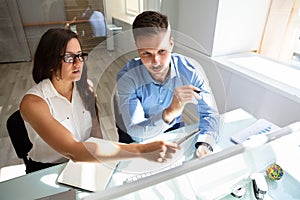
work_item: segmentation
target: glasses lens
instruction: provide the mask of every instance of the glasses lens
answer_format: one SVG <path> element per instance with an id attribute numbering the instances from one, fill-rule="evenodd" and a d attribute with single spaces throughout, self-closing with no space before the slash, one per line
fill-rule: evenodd
<path id="1" fill-rule="evenodd" d="M 69 63 L 73 63 L 74 59 L 73 55 L 71 54 L 67 54 L 63 56 L 63 58 L 64 62 Z"/>
<path id="2" fill-rule="evenodd" d="M 74 62 L 77 56 L 77 58 L 78 58 L 80 62 L 86 61 L 88 56 L 88 54 L 86 53 L 81 53 L 79 54 L 65 54 L 63 57 L 64 62 L 69 63 L 74 63 Z"/>
<path id="3" fill-rule="evenodd" d="M 81 53 L 79 57 L 78 57 L 81 62 L 86 61 L 87 61 L 88 57 L 88 53 Z"/>
<path id="4" fill-rule="evenodd" d="M 79 54 L 74 57 L 78 57 L 79 61 L 82 62 L 84 61 L 82 54 Z"/>

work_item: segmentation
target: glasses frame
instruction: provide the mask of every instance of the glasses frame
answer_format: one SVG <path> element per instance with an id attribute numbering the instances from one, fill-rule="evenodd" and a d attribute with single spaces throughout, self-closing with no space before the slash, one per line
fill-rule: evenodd
<path id="1" fill-rule="evenodd" d="M 74 63 L 76 60 L 77 57 L 80 62 L 84 62 L 88 60 L 88 53 L 82 53 L 84 52 L 77 54 L 69 53 L 71 54 L 68 54 L 62 55 L 62 58 L 65 63 Z M 66 60 L 69 59 L 72 58 L 72 61 Z"/>

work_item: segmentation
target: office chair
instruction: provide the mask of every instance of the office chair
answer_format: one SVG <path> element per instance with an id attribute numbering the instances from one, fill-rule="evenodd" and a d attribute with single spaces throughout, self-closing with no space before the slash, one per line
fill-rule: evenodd
<path id="1" fill-rule="evenodd" d="M 26 174 L 43 169 L 49 167 L 56 165 L 58 163 L 43 163 L 34 161 L 30 158 L 28 156 L 29 151 L 30 151 L 33 146 L 28 136 L 27 130 L 26 129 L 25 124 L 22 118 L 19 110 L 17 110 L 9 117 L 6 124 L 9 135 L 14 148 L 18 158 L 23 159 L 24 163 L 26 167 Z"/>
<path id="2" fill-rule="evenodd" d="M 33 145 L 29 139 L 27 131 L 19 110 L 17 110 L 8 118 L 7 123 L 6 122 L 8 132 L 12 143 L 18 158 L 23 159 L 23 160 L 26 166 L 27 165 L 29 161 L 28 157 L 28 153 L 31 149 Z"/>
<path id="3" fill-rule="evenodd" d="M 119 97 L 117 93 L 117 91 L 115 91 L 113 95 L 113 104 L 114 114 L 117 130 L 119 138 L 119 140 L 118 141 L 123 143 L 127 143 L 127 144 L 135 142 L 131 137 L 126 131 L 126 128 L 121 114 L 119 105 L 120 103 Z"/>

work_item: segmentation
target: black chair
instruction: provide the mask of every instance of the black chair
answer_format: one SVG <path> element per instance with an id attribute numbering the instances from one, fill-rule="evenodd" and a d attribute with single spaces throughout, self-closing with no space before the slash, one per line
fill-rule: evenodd
<path id="1" fill-rule="evenodd" d="M 18 158 L 23 159 L 24 163 L 26 167 L 26 173 L 28 173 L 32 172 L 52 166 L 57 164 L 49 163 L 44 163 L 33 161 L 30 157 L 29 159 L 28 154 L 32 147 L 33 146 L 28 136 L 28 134 L 22 117 L 19 110 L 17 110 L 9 117 L 6 124 L 9 135 L 13 146 L 18 157 Z"/>
<path id="2" fill-rule="evenodd" d="M 118 137 L 119 135 L 119 139 L 118 141 L 123 143 L 127 143 L 127 144 L 135 142 L 131 137 L 126 131 L 125 125 L 121 114 L 119 104 L 120 106 L 120 101 L 119 97 L 117 93 L 117 91 L 116 90 L 113 94 L 113 101 L 114 117 L 117 129 Z"/>
<path id="3" fill-rule="evenodd" d="M 23 160 L 26 166 L 27 165 L 29 161 L 28 157 L 28 153 L 31 149 L 33 145 L 29 139 L 27 131 L 19 110 L 17 110 L 8 118 L 7 123 L 6 122 L 8 132 L 12 143 L 18 158 L 23 159 Z"/>

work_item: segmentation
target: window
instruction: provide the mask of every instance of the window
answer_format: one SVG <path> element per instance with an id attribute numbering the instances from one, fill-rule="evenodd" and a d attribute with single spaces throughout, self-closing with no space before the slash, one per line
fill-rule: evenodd
<path id="1" fill-rule="evenodd" d="M 258 53 L 269 57 L 277 60 L 300 66 L 300 0 L 284 0 L 286 1 L 278 0 L 273 0 L 269 13 L 269 15 L 266 26 L 260 49 Z"/>
<path id="2" fill-rule="evenodd" d="M 143 11 L 143 0 L 126 0 L 125 3 L 126 14 L 130 15 L 134 15 L 135 16 L 139 14 L 139 13 Z"/>

